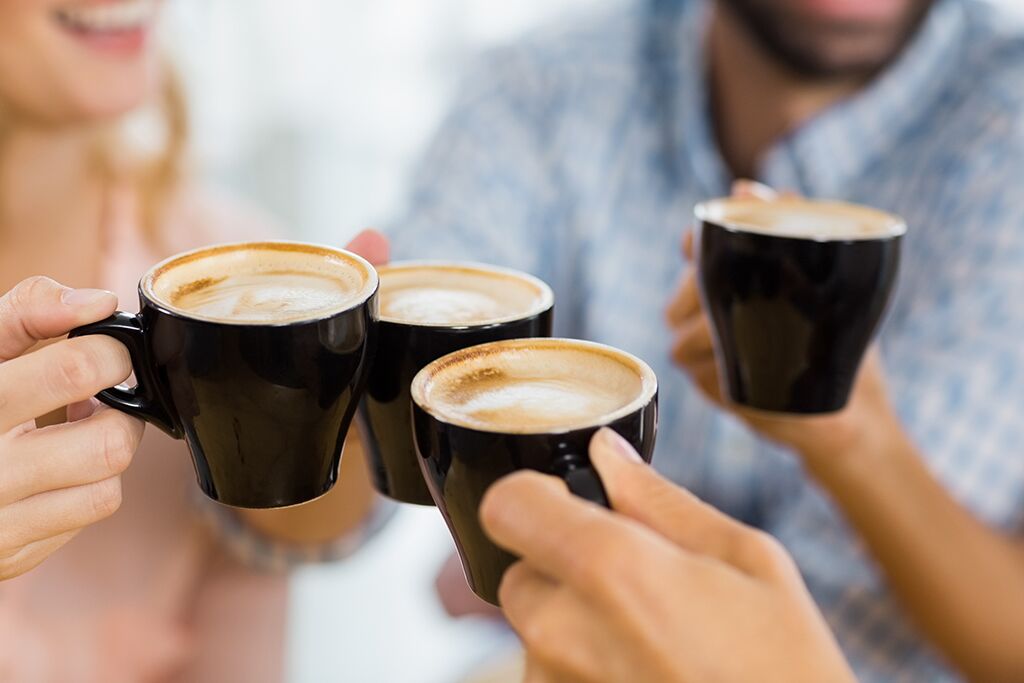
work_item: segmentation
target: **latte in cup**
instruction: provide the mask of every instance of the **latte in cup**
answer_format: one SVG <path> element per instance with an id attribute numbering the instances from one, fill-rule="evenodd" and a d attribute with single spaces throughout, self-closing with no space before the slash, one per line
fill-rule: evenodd
<path id="1" fill-rule="evenodd" d="M 516 319 L 550 307 L 552 296 L 550 290 L 545 284 L 526 274 L 494 267 L 472 264 L 413 262 L 379 268 L 381 287 L 380 311 L 382 320 L 399 323 L 435 326 L 474 326 L 494 324 Z"/>
<path id="2" fill-rule="evenodd" d="M 631 444 L 645 463 L 651 460 L 657 428 L 657 380 L 649 365 L 624 351 L 589 342 L 567 339 L 514 339 L 472 347 L 447 355 L 426 366 L 412 382 L 414 432 L 420 465 L 432 495 L 454 537 L 471 588 L 482 598 L 496 605 L 502 574 L 516 559 L 493 543 L 479 524 L 479 507 L 487 490 L 498 480 L 518 470 L 530 469 L 561 478 L 570 492 L 596 505 L 611 506 L 600 477 L 589 461 L 589 445 L 598 428 L 609 427 Z"/>
<path id="3" fill-rule="evenodd" d="M 543 281 L 523 272 L 478 263 L 422 261 L 396 263 L 380 268 L 380 319 L 377 350 L 366 395 L 360 406 L 360 419 L 374 483 L 379 492 L 405 503 L 433 505 L 432 498 L 421 473 L 410 428 L 411 421 L 409 388 L 415 374 L 428 363 L 446 354 L 474 345 L 506 339 L 547 337 L 551 335 L 554 295 Z"/>
<path id="4" fill-rule="evenodd" d="M 907 228 L 902 218 L 873 208 L 834 201 L 787 199 L 767 202 L 744 198 L 724 198 L 701 203 L 694 211 L 701 226 L 697 249 L 701 296 L 710 317 L 724 395 L 734 403 L 757 410 L 803 414 L 836 412 L 846 405 L 861 362 L 891 300 L 899 268 L 902 238 Z"/>
<path id="5" fill-rule="evenodd" d="M 653 371 L 643 363 L 623 352 L 595 344 L 555 339 L 539 339 L 504 342 L 476 347 L 454 355 L 427 375 L 421 375 L 413 385 L 413 398 L 425 410 L 444 422 L 479 431 L 525 434 L 565 431 L 611 422 L 649 400 L 656 387 Z"/>
<path id="6" fill-rule="evenodd" d="M 98 334 L 113 337 L 128 347 L 138 385 L 113 387 L 97 395 L 102 402 L 153 424 L 188 445 L 198 483 L 207 496 L 225 505 L 247 508 L 278 508 L 306 503 L 328 492 L 337 479 L 343 444 L 366 384 L 376 343 L 378 277 L 373 266 L 359 255 L 339 249 L 291 242 L 254 242 L 211 246 L 177 255 L 153 266 L 139 281 L 140 313 L 117 312 L 108 319 L 72 330 L 70 337 Z"/>
<path id="7" fill-rule="evenodd" d="M 193 318 L 225 323 L 254 324 L 280 324 L 322 318 L 345 309 L 369 296 L 375 283 L 363 264 L 344 252 L 324 247 L 284 242 L 225 245 L 180 256 L 158 267 L 143 283 L 156 300 L 173 310 Z"/>
<path id="8" fill-rule="evenodd" d="M 767 202 L 757 199 L 730 198 L 710 201 L 701 205 L 698 218 L 726 226 L 735 231 L 820 241 L 857 241 L 900 236 L 907 230 L 901 218 L 869 207 L 835 201 L 816 201 L 800 199 L 784 199 Z"/>

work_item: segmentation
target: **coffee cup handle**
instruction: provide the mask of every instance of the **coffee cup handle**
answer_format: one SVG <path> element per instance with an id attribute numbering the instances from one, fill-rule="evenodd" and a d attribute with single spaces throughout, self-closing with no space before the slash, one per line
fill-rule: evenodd
<path id="1" fill-rule="evenodd" d="M 77 328 L 70 332 L 69 338 L 100 334 L 111 337 L 127 346 L 138 385 L 130 388 L 114 387 L 100 392 L 96 397 L 106 405 L 153 424 L 175 438 L 182 438 L 181 430 L 176 424 L 157 391 L 158 384 L 145 342 L 145 331 L 139 316 L 119 311 L 104 320 Z"/>
<path id="2" fill-rule="evenodd" d="M 598 474 L 587 460 L 577 455 L 568 454 L 559 457 L 553 464 L 551 468 L 552 474 L 561 477 L 572 493 L 586 500 L 610 509 L 611 507 L 605 488 Z"/>

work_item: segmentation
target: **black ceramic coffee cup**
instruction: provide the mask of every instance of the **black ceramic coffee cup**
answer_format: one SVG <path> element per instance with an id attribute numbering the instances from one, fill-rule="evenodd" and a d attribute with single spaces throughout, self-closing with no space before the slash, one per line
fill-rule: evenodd
<path id="1" fill-rule="evenodd" d="M 525 273 L 481 264 L 446 262 L 400 262 L 379 268 L 380 284 L 380 318 L 377 349 L 367 388 L 360 406 L 358 419 L 368 454 L 373 481 L 379 492 L 404 503 L 434 505 L 418 463 L 412 436 L 409 387 L 415 374 L 434 359 L 467 347 L 504 339 L 551 336 L 554 297 L 546 283 Z"/>
<path id="2" fill-rule="evenodd" d="M 440 358 L 426 367 L 413 379 L 412 388 L 415 442 L 428 487 L 455 540 L 469 584 L 477 595 L 493 604 L 498 604 L 498 589 L 504 572 L 516 559 L 496 545 L 484 534 L 477 513 L 485 492 L 497 480 L 520 469 L 531 469 L 563 477 L 572 492 L 607 507 L 608 499 L 588 456 L 589 442 L 599 428 L 608 426 L 629 441 L 647 463 L 651 461 L 657 428 L 657 379 L 645 362 L 617 349 L 584 341 L 561 339 L 531 339 L 496 342 L 466 349 Z"/>
<path id="3" fill-rule="evenodd" d="M 898 275 L 902 240 L 907 227 L 900 217 L 866 207 L 838 202 L 786 199 L 769 202 L 745 198 L 727 198 L 698 204 L 695 212 L 700 226 L 697 249 L 701 298 L 710 317 L 723 394 L 735 404 L 763 411 L 804 414 L 828 413 L 840 410 L 846 405 L 863 358 L 890 302 Z"/>
<path id="4" fill-rule="evenodd" d="M 367 377 L 376 331 L 378 277 L 373 267 L 361 257 L 340 249 L 289 242 L 264 242 L 221 245 L 177 255 L 153 267 L 139 282 L 140 314 L 119 313 L 104 321 L 75 330 L 71 335 L 106 334 L 124 343 L 130 351 L 138 386 L 130 389 L 118 387 L 103 392 L 97 397 L 108 405 L 148 421 L 189 446 L 201 489 L 211 498 L 225 504 L 245 508 L 274 508 L 307 502 L 329 491 L 336 481 L 344 441 Z"/>

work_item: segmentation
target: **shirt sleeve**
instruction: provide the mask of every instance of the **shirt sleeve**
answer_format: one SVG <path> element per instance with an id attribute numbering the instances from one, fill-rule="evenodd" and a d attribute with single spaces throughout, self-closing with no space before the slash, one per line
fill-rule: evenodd
<path id="1" fill-rule="evenodd" d="M 895 311 L 883 347 L 891 390 L 905 424 L 919 444 L 933 471 L 956 497 L 987 523 L 1024 533 L 1024 299 L 1024 196 L 1013 188 L 1019 184 L 1024 153 L 1024 125 L 1014 123 L 999 135 L 1000 119 L 992 119 L 993 141 L 960 162 L 968 173 L 957 176 L 957 188 L 948 193 L 949 200 L 938 201 L 928 224 L 912 225 L 905 244 L 901 304 Z"/>
<path id="2" fill-rule="evenodd" d="M 556 85 L 523 48 L 510 48 L 490 54 L 467 78 L 451 110 L 413 175 L 407 206 L 401 218 L 386 228 L 396 260 L 472 260 L 523 270 L 546 280 L 557 295 L 556 317 L 562 330 L 568 330 L 572 300 L 570 265 L 573 260 L 575 240 L 571 240 L 571 206 L 551 143 L 558 122 Z"/>

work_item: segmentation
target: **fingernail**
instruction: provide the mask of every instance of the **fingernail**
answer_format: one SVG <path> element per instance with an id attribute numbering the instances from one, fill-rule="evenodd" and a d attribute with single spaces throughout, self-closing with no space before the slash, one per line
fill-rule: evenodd
<path id="1" fill-rule="evenodd" d="M 638 463 L 642 462 L 642 459 L 630 443 L 613 430 L 609 428 L 602 428 L 597 433 L 600 444 L 623 459 Z"/>
<path id="2" fill-rule="evenodd" d="M 764 200 L 773 200 L 778 198 L 778 193 L 770 187 L 762 183 L 756 181 L 743 179 L 735 181 L 733 185 L 733 194 L 746 194 Z"/>
<path id="3" fill-rule="evenodd" d="M 66 305 L 76 307 L 86 307 L 95 305 L 106 299 L 111 299 L 117 301 L 115 295 L 109 291 L 97 289 L 65 289 L 61 295 L 62 302 Z"/>

